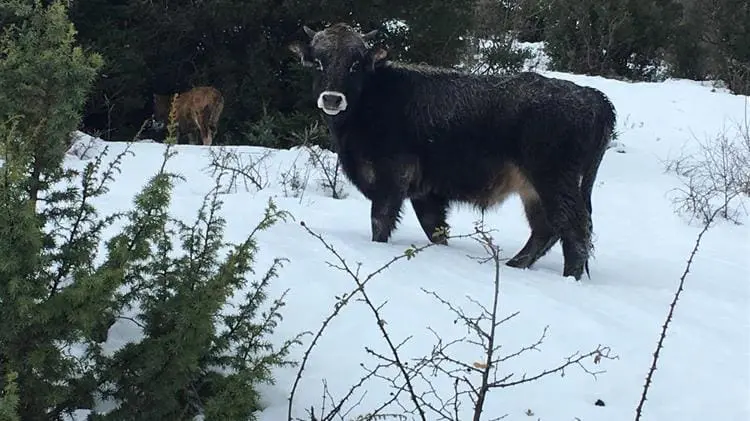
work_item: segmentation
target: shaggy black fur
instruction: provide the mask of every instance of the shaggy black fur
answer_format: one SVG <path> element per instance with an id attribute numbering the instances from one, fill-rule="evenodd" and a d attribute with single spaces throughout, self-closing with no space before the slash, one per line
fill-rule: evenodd
<path id="1" fill-rule="evenodd" d="M 438 228 L 447 228 L 446 213 L 451 202 L 466 202 L 484 210 L 501 203 L 510 193 L 521 195 L 532 233 L 522 250 L 505 264 L 519 268 L 529 268 L 558 241 L 562 241 L 564 264 L 563 275 L 580 279 L 584 270 L 588 273 L 588 261 L 591 248 L 591 194 L 599 166 L 611 137 L 616 120 L 615 109 L 603 93 L 595 89 L 529 72 L 507 77 L 471 75 L 439 68 L 396 63 L 385 59 L 385 49 L 365 45 L 375 32 L 361 35 L 345 24 L 337 24 L 319 32 L 304 27 L 312 41 L 292 44 L 289 48 L 298 54 L 303 64 L 318 69 L 313 91 L 318 105 L 324 112 L 346 176 L 371 201 L 372 241 L 387 242 L 399 219 L 404 199 L 410 199 L 423 230 L 432 241 L 446 244 L 445 235 L 435 234 Z"/>

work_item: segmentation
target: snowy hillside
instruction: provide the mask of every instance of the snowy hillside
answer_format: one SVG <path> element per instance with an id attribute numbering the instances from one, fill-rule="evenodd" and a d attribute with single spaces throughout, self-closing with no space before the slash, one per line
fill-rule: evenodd
<path id="1" fill-rule="evenodd" d="M 618 109 L 618 142 L 604 158 L 592 198 L 596 249 L 589 278 L 577 282 L 562 278 L 562 254 L 559 243 L 529 271 L 501 267 L 500 317 L 519 313 L 496 330 L 502 354 L 512 354 L 537 342 L 548 325 L 542 345 L 506 361 L 498 374 L 513 375 L 508 382 L 558 367 L 572 354 L 590 352 L 600 345 L 610 347 L 612 359 L 603 358 L 596 365 L 590 357 L 583 362 L 585 369 L 605 372 L 593 376 L 575 365 L 537 381 L 491 391 L 486 402 L 484 419 L 563 421 L 632 421 L 666 312 L 701 226 L 675 214 L 669 194 L 681 181 L 665 171 L 663 161 L 695 146 L 695 138 L 712 137 L 744 117 L 746 98 L 715 91 L 696 82 L 626 83 L 599 78 L 548 72 L 554 76 L 602 89 Z M 365 276 L 412 246 L 427 243 L 410 205 L 405 206 L 403 221 L 388 245 L 370 242 L 369 202 L 346 183 L 344 199 L 334 199 L 320 184 L 321 173 L 308 163 L 310 156 L 306 150 L 267 151 L 260 148 L 180 146 L 167 167 L 187 177 L 177 185 L 172 208 L 175 215 L 192 222 L 204 196 L 215 185 L 209 169 L 212 154 L 233 150 L 247 162 L 255 158 L 263 189 L 241 184 L 223 195 L 228 241 L 242 241 L 261 218 L 269 197 L 296 218 L 260 234 L 260 256 L 256 270 L 261 274 L 277 256 L 289 259 L 272 286 L 271 299 L 288 290 L 283 321 L 275 333 L 277 344 L 303 331 L 317 332 L 341 295 L 357 287 L 351 277 L 327 264 L 336 258 L 300 222 L 329 242 L 353 268 L 360 261 Z M 750 226 L 721 221 L 705 235 L 671 325 L 642 419 L 665 421 L 750 420 Z M 399 353 L 407 361 L 429 355 L 436 342 L 434 331 L 446 342 L 468 335 L 449 309 L 421 289 L 430 290 L 473 315 L 477 309 L 470 298 L 488 307 L 492 304 L 494 266 L 470 258 L 485 256 L 482 247 L 473 239 L 456 239 L 447 247 L 431 247 L 409 260 L 400 260 L 371 280 L 366 290 L 376 306 L 388 301 L 380 311 L 391 339 L 397 344 L 412 336 Z M 364 302 L 353 300 L 333 319 L 309 357 L 294 400 L 294 415 L 302 418 L 312 406 L 320 415 L 325 383 L 336 403 L 378 362 L 365 348 L 387 355 L 389 350 L 373 315 Z M 160 168 L 164 144 L 138 143 L 130 145 L 135 155 L 126 158 L 108 196 L 95 202 L 102 214 L 127 209 L 150 176 Z M 484 216 L 505 259 L 516 253 L 528 238 L 528 228 L 519 199 L 513 196 L 499 209 Z M 262 388 L 267 407 L 259 417 L 264 421 L 287 420 L 287 400 L 298 369 L 286 368 L 275 371 L 276 384 Z M 346 419 L 370 412 L 389 399 L 390 382 L 372 377 L 352 396 L 345 409 L 362 400 Z M 479 213 L 460 207 L 449 215 L 454 234 L 470 233 Z M 123 320 L 110 331 L 110 351 L 138 337 L 137 327 Z M 484 358 L 481 348 L 465 343 L 451 348 L 452 356 L 469 365 Z M 81 144 L 101 148 L 102 141 L 83 137 L 67 157 L 67 165 L 82 168 Z M 453 383 L 445 374 L 430 379 L 442 399 L 453 396 Z M 290 357 L 300 361 L 312 337 L 308 335 Z M 118 154 L 127 144 L 110 144 L 109 157 Z M 419 393 L 427 392 L 425 381 L 414 383 Z M 384 413 L 404 413 L 394 403 Z M 399 400 L 411 409 L 406 393 Z M 383 374 L 398 375 L 391 368 Z"/>

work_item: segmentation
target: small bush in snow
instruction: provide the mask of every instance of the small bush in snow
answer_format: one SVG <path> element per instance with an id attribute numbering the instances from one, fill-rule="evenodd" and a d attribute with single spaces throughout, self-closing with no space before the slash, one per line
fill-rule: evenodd
<path id="1" fill-rule="evenodd" d="M 291 167 L 280 173 L 280 183 L 285 197 L 290 197 L 301 198 L 305 191 L 306 190 L 309 176 L 310 168 L 308 165 L 304 175 L 294 162 Z"/>
<path id="2" fill-rule="evenodd" d="M 252 270 L 257 247 L 255 235 L 287 216 L 271 202 L 261 222 L 242 243 L 231 246 L 224 259 L 218 253 L 227 246 L 222 239 L 225 222 L 220 215 L 219 178 L 213 191 L 204 201 L 193 224 L 171 219 L 167 212 L 172 176 L 162 170 L 136 199 L 134 208 L 129 214 L 129 223 L 121 235 L 109 242 L 109 257 L 122 255 L 124 247 L 140 236 L 139 255 L 123 272 L 129 291 L 119 298 L 123 309 L 115 315 L 132 323 L 142 330 L 143 338 L 127 344 L 108 358 L 98 354 L 97 379 L 103 396 L 114 401 L 118 406 L 108 413 L 92 415 L 91 420 L 190 420 L 200 414 L 208 419 L 249 420 L 260 407 L 255 386 L 262 382 L 273 382 L 270 371 L 272 367 L 294 364 L 284 359 L 295 340 L 287 341 L 277 351 L 266 339 L 281 318 L 280 310 L 284 304 L 281 299 L 275 300 L 265 312 L 259 311 L 266 300 L 266 289 L 283 261 L 278 258 L 261 279 L 248 285 L 246 278 Z M 228 311 L 224 308 L 240 291 L 246 291 Z M 179 246 L 173 241 L 179 237 Z"/>
<path id="3" fill-rule="evenodd" d="M 236 192 L 241 185 L 246 192 L 252 190 L 259 191 L 267 188 L 269 184 L 267 167 L 260 168 L 265 160 L 271 153 L 271 151 L 265 151 L 261 156 L 256 158 L 247 153 L 242 153 L 234 149 L 223 147 L 216 147 L 208 149 L 211 156 L 211 162 L 208 169 L 213 178 L 222 173 L 227 174 L 229 179 L 226 186 L 222 189 L 222 193 Z"/>
<path id="4" fill-rule="evenodd" d="M 673 200 L 678 212 L 700 220 L 704 225 L 713 220 L 714 212 L 724 219 L 740 224 L 740 216 L 747 212 L 743 198 L 750 195 L 750 125 L 745 122 L 736 125 L 733 131 L 725 130 L 715 136 L 704 141 L 697 140 L 698 150 L 692 154 L 684 154 L 666 163 L 666 171 L 676 173 L 681 179 L 683 185 L 673 191 Z"/>
<path id="5" fill-rule="evenodd" d="M 342 199 L 346 197 L 343 187 L 345 177 L 341 170 L 338 155 L 333 154 L 317 146 L 310 146 L 306 148 L 309 154 L 309 162 L 313 168 L 319 169 L 321 175 L 319 181 L 322 188 L 335 199 Z"/>

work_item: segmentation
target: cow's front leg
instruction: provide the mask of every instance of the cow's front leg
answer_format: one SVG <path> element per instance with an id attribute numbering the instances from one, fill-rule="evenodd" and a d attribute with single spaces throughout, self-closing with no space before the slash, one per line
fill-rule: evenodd
<path id="1" fill-rule="evenodd" d="M 383 194 L 379 194 L 371 199 L 371 219 L 372 241 L 379 242 L 387 242 L 400 219 L 404 199 L 403 195 L 397 192 L 390 192 Z"/>

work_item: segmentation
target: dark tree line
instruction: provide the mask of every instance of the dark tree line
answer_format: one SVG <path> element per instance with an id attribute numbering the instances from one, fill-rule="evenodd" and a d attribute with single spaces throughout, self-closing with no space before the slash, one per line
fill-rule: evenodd
<path id="1" fill-rule="evenodd" d="M 500 2 L 489 0 L 477 0 L 477 8 L 481 10 L 478 28 L 485 34 L 489 28 L 507 28 L 521 41 L 546 41 L 546 52 L 551 58 L 551 66 L 556 70 L 628 79 L 653 81 L 666 77 L 721 80 L 736 94 L 750 94 L 750 3 L 745 0 L 511 0 Z"/>
<path id="2" fill-rule="evenodd" d="M 634 80 L 653 80 L 667 76 L 723 80 L 735 93 L 750 93 L 750 16 L 746 0 L 458 0 L 447 2 L 440 0 L 317 0 L 220 0 L 204 1 L 170 0 L 160 1 L 80 0 L 72 2 L 70 16 L 85 47 L 102 55 L 106 62 L 85 107 L 84 129 L 113 140 L 130 140 L 150 113 L 152 93 L 176 93 L 201 84 L 217 86 L 227 98 L 217 143 L 246 144 L 287 147 L 296 142 L 290 134 L 304 129 L 316 115 L 310 93 L 309 76 L 296 63 L 286 47 L 290 41 L 304 37 L 303 23 L 317 29 L 339 20 L 361 25 L 363 30 L 380 28 L 380 40 L 390 48 L 393 57 L 439 65 L 456 65 L 476 50 L 476 37 L 501 41 L 491 55 L 506 71 L 517 71 L 525 55 L 511 50 L 506 33 L 522 41 L 545 41 L 553 69 Z M 409 30 L 385 24 L 391 20 L 405 21 Z M 271 135 L 257 136 L 260 126 L 272 131 Z"/>
<path id="3" fill-rule="evenodd" d="M 469 23 L 472 0 L 403 2 L 398 0 L 350 1 L 338 0 L 316 1 L 284 0 L 216 0 L 201 2 L 181 0 L 158 1 L 82 0 L 74 2 L 70 16 L 78 29 L 81 43 L 105 56 L 105 66 L 87 105 L 84 125 L 110 139 L 130 139 L 150 114 L 152 93 L 171 93 L 202 84 L 215 85 L 225 94 L 226 105 L 220 129 L 221 143 L 248 143 L 247 134 L 255 123 L 264 117 L 275 117 L 277 124 L 289 129 L 299 129 L 308 123 L 312 102 L 304 95 L 310 91 L 308 76 L 296 64 L 287 47 L 288 43 L 303 36 L 302 24 L 321 29 L 328 22 L 343 20 L 361 24 L 363 29 L 380 28 L 397 55 L 409 60 L 451 65 L 463 45 L 457 36 Z M 388 30 L 382 23 L 393 18 L 406 20 L 412 29 L 408 34 Z M 282 139 L 279 144 L 270 146 L 288 146 Z"/>

